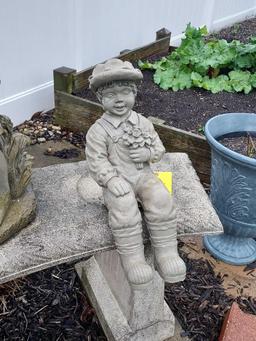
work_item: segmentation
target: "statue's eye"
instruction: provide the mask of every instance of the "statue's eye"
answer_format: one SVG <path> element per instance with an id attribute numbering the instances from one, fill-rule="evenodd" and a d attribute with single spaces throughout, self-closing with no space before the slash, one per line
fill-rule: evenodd
<path id="1" fill-rule="evenodd" d="M 110 98 L 112 98 L 116 95 L 113 93 L 107 93 L 106 92 L 105 97 Z"/>
<path id="2" fill-rule="evenodd" d="M 122 94 L 127 95 L 129 95 L 131 93 L 131 89 L 130 88 L 126 88 L 122 90 Z"/>

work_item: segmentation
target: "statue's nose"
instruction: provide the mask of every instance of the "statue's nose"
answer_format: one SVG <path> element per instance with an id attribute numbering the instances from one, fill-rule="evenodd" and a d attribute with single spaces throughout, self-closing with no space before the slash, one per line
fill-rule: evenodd
<path id="1" fill-rule="evenodd" d="M 122 102 L 123 101 L 123 97 L 122 94 L 117 94 L 116 97 L 116 101 L 118 102 Z"/>

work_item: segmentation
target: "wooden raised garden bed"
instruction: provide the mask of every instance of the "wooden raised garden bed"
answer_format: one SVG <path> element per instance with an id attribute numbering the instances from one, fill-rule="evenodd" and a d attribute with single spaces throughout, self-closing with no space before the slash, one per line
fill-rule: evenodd
<path id="1" fill-rule="evenodd" d="M 100 117 L 103 111 L 102 106 L 95 102 L 72 95 L 74 93 L 89 86 L 88 78 L 91 74 L 94 66 L 79 72 L 73 69 L 62 67 L 54 70 L 55 111 L 54 112 L 54 122 L 64 128 L 77 132 L 86 132 L 91 125 Z M 188 154 L 199 177 L 202 183 L 210 184 L 210 148 L 205 138 L 202 136 L 169 126 L 165 125 L 163 121 L 156 118 L 152 118 L 155 128 L 164 144 L 167 152 L 184 152 Z M 133 62 L 138 60 L 147 58 L 155 54 L 167 52 L 175 47 L 170 46 L 170 32 L 165 29 L 161 29 L 156 34 L 156 41 L 142 47 L 132 50 L 128 50 L 121 52 L 118 58 Z"/>

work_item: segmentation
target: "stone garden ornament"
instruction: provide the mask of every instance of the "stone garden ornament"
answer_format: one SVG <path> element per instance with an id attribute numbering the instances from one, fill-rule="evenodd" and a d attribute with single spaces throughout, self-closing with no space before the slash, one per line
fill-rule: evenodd
<path id="1" fill-rule="evenodd" d="M 95 92 L 105 111 L 102 117 L 95 122 L 88 131 L 86 138 L 86 155 L 91 176 L 103 189 L 104 201 L 109 213 L 109 222 L 124 271 L 131 286 L 135 289 L 141 289 L 147 287 L 154 277 L 152 269 L 145 260 L 142 233 L 142 218 L 138 206 L 138 202 L 142 205 L 147 226 L 149 232 L 154 255 L 154 261 L 156 269 L 164 281 L 171 283 L 185 280 L 186 268 L 177 251 L 176 213 L 173 198 L 160 180 L 155 176 L 150 167 L 150 163 L 158 162 L 165 153 L 165 149 L 151 122 L 140 114 L 132 110 L 134 105 L 137 92 L 136 81 L 140 81 L 143 77 L 141 71 L 134 68 L 130 62 L 117 59 L 112 59 L 102 64 L 98 64 L 94 69 L 89 79 L 91 89 Z"/>
<path id="2" fill-rule="evenodd" d="M 34 194 L 31 190 L 27 190 L 27 187 L 30 181 L 31 175 L 31 158 L 25 151 L 26 146 L 29 144 L 29 138 L 19 133 L 13 133 L 13 125 L 10 119 L 6 116 L 0 114 L 0 199 L 0 243 L 2 243 L 15 233 L 30 223 L 34 219 L 35 215 L 36 206 Z"/>

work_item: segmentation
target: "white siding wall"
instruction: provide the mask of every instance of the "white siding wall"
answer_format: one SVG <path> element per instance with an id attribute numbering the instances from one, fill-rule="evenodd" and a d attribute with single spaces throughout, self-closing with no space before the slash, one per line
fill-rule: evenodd
<path id="1" fill-rule="evenodd" d="M 134 48 L 155 40 L 155 32 L 160 28 L 165 27 L 172 32 L 172 44 L 178 44 L 182 33 L 189 21 L 196 26 L 207 24 L 208 28 L 217 29 L 256 14 L 256 0 L 157 0 L 66 0 L 0 0 L 0 112 L 8 115 L 17 124 L 28 118 L 36 111 L 47 110 L 53 107 L 52 69 L 62 66 L 67 66 L 79 70 L 116 55 L 125 48 Z"/>

